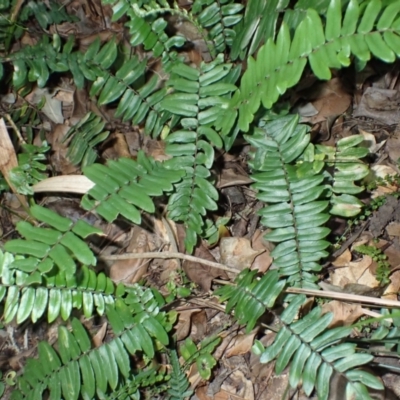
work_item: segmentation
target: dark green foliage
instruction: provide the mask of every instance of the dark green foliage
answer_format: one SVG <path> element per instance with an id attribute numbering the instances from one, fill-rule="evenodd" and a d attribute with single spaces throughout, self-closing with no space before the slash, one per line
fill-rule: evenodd
<path id="1" fill-rule="evenodd" d="M 218 193 L 210 179 L 210 173 L 214 160 L 214 147 L 220 148 L 224 145 L 218 133 L 211 127 L 216 118 L 220 104 L 225 100 L 221 97 L 235 89 L 231 81 L 236 79 L 232 64 L 226 64 L 222 62 L 222 58 L 218 58 L 210 64 L 203 63 L 198 71 L 180 63 L 172 68 L 171 78 L 168 83 L 172 89 L 172 93 L 165 97 L 161 104 L 163 108 L 181 117 L 181 129 L 177 130 L 166 137 L 166 152 L 174 158 L 165 162 L 165 167 L 174 170 L 183 170 L 187 173 L 175 187 L 175 192 L 169 197 L 169 217 L 176 221 L 182 221 L 186 229 L 185 245 L 188 252 L 192 252 L 197 242 L 197 237 L 204 231 L 204 224 L 203 220 L 208 210 L 217 210 Z"/>
<path id="2" fill-rule="evenodd" d="M 246 269 L 239 274 L 235 281 L 238 285 L 234 286 L 226 286 L 221 288 L 216 292 L 220 297 L 220 301 L 227 301 L 226 312 L 235 311 L 235 317 L 240 324 L 245 324 L 247 332 L 251 331 L 260 317 L 264 314 L 266 308 L 272 308 L 285 285 L 287 281 L 280 279 L 276 271 L 267 272 L 260 280 L 255 279 L 256 271 L 250 271 Z"/>
<path id="3" fill-rule="evenodd" d="M 17 192 L 26 195 L 32 195 L 33 193 L 32 186 L 37 183 L 46 178 L 48 176 L 43 172 L 46 170 L 46 166 L 43 162 L 46 158 L 45 153 L 51 148 L 45 143 L 40 147 L 27 144 L 22 145 L 21 148 L 22 152 L 18 156 L 18 167 L 13 168 L 10 172 L 9 177 L 11 183 L 16 188 Z"/>
<path id="4" fill-rule="evenodd" d="M 84 168 L 84 174 L 96 184 L 83 198 L 81 204 L 84 209 L 89 210 L 94 210 L 109 222 L 114 221 L 119 214 L 123 216 L 134 223 L 140 224 L 141 220 L 141 215 L 138 208 L 151 213 L 155 213 L 155 208 L 152 197 L 159 196 L 166 192 L 170 192 L 173 188 L 173 184 L 181 179 L 184 174 L 183 170 L 173 169 L 175 170 L 166 169 L 164 165 L 146 156 L 143 152 L 139 152 L 136 161 L 126 158 L 121 158 L 117 161 L 109 161 L 108 165 L 95 164 L 88 167 Z"/>
<path id="5" fill-rule="evenodd" d="M 168 393 L 170 395 L 169 400 L 184 400 L 192 395 L 193 391 L 189 389 L 190 384 L 185 374 L 182 370 L 180 365 L 176 351 L 171 351 L 170 358 L 172 366 L 172 370 L 171 377 L 169 382 L 169 386 Z"/>
<path id="6" fill-rule="evenodd" d="M 216 360 L 211 353 L 215 350 L 216 346 L 221 342 L 221 338 L 217 336 L 210 336 L 201 341 L 197 346 L 189 336 L 179 349 L 181 354 L 184 359 L 189 365 L 196 361 L 197 369 L 201 377 L 206 380 L 210 379 L 212 369 L 216 364 Z"/>
<path id="7" fill-rule="evenodd" d="M 114 332 L 114 338 L 110 341 L 97 348 L 93 348 L 89 337 L 83 325 L 75 318 L 71 320 L 72 332 L 60 324 L 58 331 L 57 352 L 46 342 L 41 342 L 38 347 L 40 357 L 28 360 L 23 374 L 18 380 L 18 389 L 13 392 L 11 399 L 37 399 L 42 398 L 44 390 L 49 390 L 52 398 L 56 399 L 63 398 L 67 400 L 74 400 L 80 397 L 92 399 L 95 395 L 103 399 L 109 389 L 115 390 L 127 380 L 128 385 L 132 390 L 132 370 L 130 356 L 142 351 L 149 357 L 154 357 L 154 339 L 158 340 L 165 346 L 168 342 L 167 332 L 157 317 L 163 315 L 158 313 L 157 307 L 151 313 L 143 302 L 149 303 L 150 299 L 148 295 L 143 299 L 144 292 L 139 289 L 135 294 L 139 294 L 135 311 L 119 299 L 115 304 L 107 306 L 107 315 Z M 137 388 L 141 383 L 139 374 L 139 382 L 135 382 Z"/>
<path id="8" fill-rule="evenodd" d="M 256 149 L 249 164 L 253 171 L 252 178 L 255 182 L 252 187 L 258 191 L 257 198 L 267 204 L 260 212 L 262 225 L 272 229 L 264 238 L 278 244 L 271 254 L 274 258 L 274 267 L 293 284 L 307 287 L 318 288 L 314 283 L 318 277 L 315 273 L 321 270 L 318 261 L 328 255 L 326 249 L 330 243 L 324 239 L 329 233 L 329 229 L 323 226 L 330 216 L 329 212 L 347 217 L 360 210 L 359 200 L 349 193 L 357 193 L 363 189 L 354 184 L 354 180 L 361 180 L 368 172 L 368 167 L 358 159 L 368 153 L 367 149 L 354 147 L 363 140 L 362 136 L 352 136 L 338 142 L 337 149 L 320 147 L 316 150 L 309 144 L 310 138 L 307 125 L 299 125 L 297 116 L 288 116 L 266 123 L 262 129 L 256 128 L 252 135 L 247 135 L 246 138 Z M 325 165 L 335 168 L 333 176 L 324 170 Z M 329 209 L 329 198 L 332 204 Z M 331 192 L 343 194 L 335 195 Z"/>
<path id="9" fill-rule="evenodd" d="M 77 165 L 79 164 L 83 167 L 93 164 L 97 158 L 97 154 L 93 147 L 105 140 L 109 136 L 109 131 L 104 131 L 105 122 L 101 118 L 90 112 L 83 117 L 76 125 L 69 129 L 63 140 L 65 142 L 69 139 L 71 139 L 68 146 L 67 156 L 73 164 Z"/>
<path id="10" fill-rule="evenodd" d="M 395 1 L 383 7 L 380 0 L 371 0 L 366 7 L 360 7 L 358 0 L 351 0 L 343 14 L 340 0 L 330 0 L 324 23 L 315 9 L 309 8 L 293 34 L 286 23 L 282 24 L 276 37 L 270 36 L 265 44 L 258 50 L 257 59 L 249 57 L 247 68 L 241 80 L 240 88 L 233 96 L 229 107 L 217 125 L 226 133 L 234 126 L 238 114 L 238 127 L 246 133 L 260 106 L 269 109 L 287 89 L 292 87 L 299 81 L 308 60 L 312 70 L 319 79 L 328 79 L 332 76 L 330 69 L 350 66 L 352 54 L 362 62 L 368 61 L 372 55 L 386 62 L 393 62 L 399 54 L 400 42 L 400 30 L 399 19 L 395 19 L 399 12 L 399 2 Z"/>
<path id="11" fill-rule="evenodd" d="M 328 329 L 334 315 L 329 313 L 322 315 L 320 307 L 316 307 L 302 319 L 295 320 L 301 306 L 305 303 L 306 298 L 303 294 L 292 297 L 284 312 L 279 315 L 279 319 L 282 325 L 273 342 L 266 348 L 257 340 L 252 350 L 260 356 L 260 362 L 267 363 L 276 359 L 275 370 L 277 374 L 281 374 L 288 365 L 290 374 L 289 382 L 292 388 L 296 388 L 301 382 L 305 392 L 309 397 L 316 387 L 319 399 L 327 399 L 329 394 L 329 381 L 333 372 L 345 374 L 349 382 L 347 389 L 349 393 L 355 393 L 357 398 L 361 399 L 366 390 L 364 385 L 376 389 L 383 389 L 382 384 L 379 379 L 364 371 L 360 371 L 356 368 L 373 360 L 372 354 L 356 353 L 356 344 L 346 343 L 344 341 L 352 331 L 351 327 Z M 237 286 L 226 286 L 218 291 L 222 301 L 227 301 L 227 311 L 234 310 L 236 319 L 241 323 L 246 325 L 248 331 L 252 329 L 260 316 L 268 309 L 272 309 L 285 284 L 285 280 L 280 280 L 276 271 L 267 272 L 259 281 L 256 277 L 256 272 L 245 270 L 236 279 Z"/>
<path id="12" fill-rule="evenodd" d="M 123 20 L 128 30 L 130 46 L 125 47 L 115 39 L 102 44 L 98 38 L 83 52 L 73 36 L 65 40 L 55 34 L 51 40 L 45 35 L 37 45 L 22 47 L 0 59 L 0 79 L 22 95 L 29 92 L 34 84 L 45 88 L 52 73 L 71 74 L 77 88 L 87 87 L 98 104 L 115 110 L 114 116 L 139 127 L 145 132 L 165 141 L 168 160 L 160 164 L 140 151 L 136 159 L 123 159 L 95 165 L 96 146 L 108 136 L 103 119 L 90 113 L 67 134 L 71 162 L 84 167 L 84 174 L 95 184 L 83 198 L 81 206 L 111 222 L 120 215 L 136 225 L 142 223 L 142 212 L 155 213 L 154 196 L 168 196 L 168 217 L 186 226 L 185 250 L 192 252 L 201 236 L 211 236 L 216 230 L 206 215 L 217 210 L 219 197 L 212 171 L 215 149 L 230 149 L 240 132 L 247 132 L 245 139 L 253 148 L 249 165 L 258 199 L 266 204 L 260 212 L 262 225 L 272 230 L 265 237 L 276 244 L 272 269 L 261 277 L 256 272 L 245 270 L 237 277 L 236 286 L 226 286 L 217 292 L 235 318 L 250 331 L 266 311 L 274 312 L 281 326 L 272 344 L 265 349 L 258 341 L 253 348 L 265 363 L 275 360 L 277 374 L 289 367 L 291 387 L 302 385 L 308 396 L 316 389 L 320 400 L 329 397 L 328 381 L 334 372 L 344 374 L 348 381 L 346 398 L 369 399 L 366 387 L 381 388 L 380 381 L 359 368 L 373 358 L 346 341 L 351 328 L 329 328 L 332 317 L 316 307 L 303 317 L 299 312 L 305 296 L 282 297 L 286 284 L 315 288 L 322 258 L 328 255 L 328 230 L 324 225 L 331 215 L 355 216 L 363 205 L 355 196 L 364 189 L 356 184 L 368 173 L 361 136 L 355 135 L 339 141 L 335 148 L 311 144 L 307 126 L 299 125 L 297 116 L 257 120 L 263 109 L 270 110 L 282 94 L 298 83 L 307 64 L 319 79 L 330 79 L 332 69 L 349 66 L 355 57 L 360 68 L 372 56 L 390 63 L 400 54 L 400 1 L 300 0 L 288 11 L 289 1 L 196 0 L 187 9 L 167 0 L 102 0 L 113 8 L 113 21 Z M 94 314 L 105 315 L 114 332 L 109 342 L 92 349 L 88 333 L 75 318 L 70 329 L 60 324 L 57 346 L 40 343 L 38 359 L 29 361 L 19 380 L 11 399 L 39 399 L 48 389 L 52 399 L 102 398 L 107 399 L 140 399 L 143 387 L 155 394 L 167 380 L 165 373 L 148 367 L 161 350 L 170 353 L 172 371 L 168 393 L 172 399 L 183 399 L 190 395 L 189 384 L 175 352 L 165 349 L 177 314 L 160 312 L 165 302 L 157 291 L 138 285 L 117 287 L 102 273 L 92 269 L 98 261 L 85 239 L 103 233 L 82 221 L 74 222 L 35 204 L 29 216 L 40 223 L 19 222 L 16 229 L 22 238 L 7 242 L 0 264 L 0 299 L 4 301 L 3 321 L 8 324 L 15 318 L 18 325 L 30 317 L 35 322 L 45 314 L 50 323 L 60 316 L 67 322 L 73 310 L 80 310 L 88 318 Z M 209 379 L 216 361 L 212 354 L 220 339 L 217 335 L 196 345 L 189 337 L 179 350 L 187 365 L 195 362 L 202 378 Z M 43 29 L 68 17 L 55 3 L 28 2 L 19 18 L 35 17 Z M 42 178 L 41 151 L 32 147 L 27 160 L 20 160 L 19 190 L 30 195 L 29 186 Z M 10 2 L 2 1 L 0 31 L 6 51 L 22 29 L 9 19 Z M 204 60 L 200 65 L 189 64 L 182 50 L 186 44 L 201 50 Z M 399 323 L 391 330 L 383 325 L 374 335 L 394 343 Z M 174 33 L 173 25 L 190 24 L 192 33 Z M 244 72 L 233 63 L 248 57 Z M 141 360 L 145 368 L 139 371 L 133 360 Z M 29 125 L 16 111 L 17 123 Z"/>

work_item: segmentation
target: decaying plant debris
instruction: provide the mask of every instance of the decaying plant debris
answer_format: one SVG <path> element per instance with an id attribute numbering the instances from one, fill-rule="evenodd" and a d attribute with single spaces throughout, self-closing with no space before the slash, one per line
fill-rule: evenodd
<path id="1" fill-rule="evenodd" d="M 155 0 L 36 1 L 0 1 L 1 67 L 0 171 L 2 244 L 0 255 L 0 392 L 4 399 L 267 399 L 368 399 L 378 394 L 386 399 L 400 397 L 398 381 L 400 252 L 400 153 L 398 57 L 400 53 L 400 1 L 360 0 L 289 1 L 267 0 Z"/>

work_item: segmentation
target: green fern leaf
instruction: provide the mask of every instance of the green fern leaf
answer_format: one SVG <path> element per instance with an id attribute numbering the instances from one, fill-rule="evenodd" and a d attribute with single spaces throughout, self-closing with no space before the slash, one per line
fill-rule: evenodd
<path id="1" fill-rule="evenodd" d="M 170 356 L 171 363 L 172 365 L 172 369 L 171 378 L 169 382 L 168 394 L 170 395 L 170 400 L 184 400 L 188 397 L 190 397 L 194 390 L 188 390 L 190 385 L 190 384 L 185 374 L 182 370 L 180 365 L 176 351 L 171 351 Z"/>
<path id="2" fill-rule="evenodd" d="M 240 91 L 236 92 L 231 101 L 227 111 L 222 111 L 222 115 L 216 125 L 218 129 L 222 129 L 223 133 L 228 134 L 235 121 L 231 119 L 239 112 L 238 126 L 240 130 L 247 132 L 254 116 L 262 104 L 266 109 L 270 109 L 284 91 L 293 86 L 299 81 L 307 60 L 316 76 L 321 79 L 329 79 L 331 75 L 330 69 L 349 65 L 351 53 L 363 61 L 367 61 L 372 55 L 386 62 L 393 62 L 398 51 L 397 45 L 400 37 L 400 32 L 396 24 L 395 18 L 388 17 L 392 13 L 396 13 L 399 6 L 398 0 L 383 7 L 380 0 L 369 1 L 363 12 L 360 20 L 360 8 L 357 0 L 351 0 L 346 9 L 342 24 L 340 1 L 331 1 L 326 14 L 326 25 L 324 30 L 321 18 L 315 9 L 309 9 L 305 16 L 295 28 L 293 39 L 287 34 L 288 28 L 284 21 L 281 26 L 275 41 L 272 35 L 258 51 L 257 60 L 249 59 L 247 68 L 242 77 Z M 290 48 L 288 53 L 281 53 L 282 46 L 286 49 Z M 281 43 L 277 46 L 280 37 Z"/>

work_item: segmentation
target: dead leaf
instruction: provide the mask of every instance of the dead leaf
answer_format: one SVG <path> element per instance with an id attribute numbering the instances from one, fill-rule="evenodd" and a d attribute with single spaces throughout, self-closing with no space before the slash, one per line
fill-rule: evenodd
<path id="1" fill-rule="evenodd" d="M 334 300 L 330 302 L 323 305 L 322 308 L 323 313 L 332 312 L 334 316 L 332 321 L 329 327 L 345 326 L 353 324 L 356 321 L 363 315 L 362 307 L 358 304 L 352 304 Z"/>
<path id="2" fill-rule="evenodd" d="M 389 236 L 395 236 L 400 237 L 400 223 L 396 222 L 393 222 L 386 227 L 386 231 Z"/>
<path id="3" fill-rule="evenodd" d="M 361 143 L 360 146 L 368 148 L 368 149 L 371 154 L 376 153 L 377 153 L 386 142 L 385 140 L 377 144 L 375 135 L 372 134 L 361 129 L 359 129 L 359 134 L 361 134 L 364 138 L 364 142 Z"/>
<path id="4" fill-rule="evenodd" d="M 254 338 L 258 330 L 254 330 L 252 333 L 248 334 L 238 334 L 231 343 L 231 345 L 226 352 L 226 357 L 231 357 L 237 355 L 242 355 L 248 353 L 251 349 L 253 344 Z"/>
<path id="5" fill-rule="evenodd" d="M 263 251 L 262 253 L 256 256 L 251 266 L 251 270 L 257 270 L 262 273 L 266 272 L 272 264 L 273 259 L 270 253 L 274 247 L 273 243 L 265 240 L 264 237 L 265 232 L 261 232 L 260 229 L 257 229 L 254 234 L 251 241 L 252 247 L 255 251 Z"/>
<path id="6" fill-rule="evenodd" d="M 374 86 L 366 88 L 363 94 L 361 100 L 353 114 L 354 117 L 366 117 L 375 119 L 387 125 L 394 125 L 399 122 L 398 107 L 398 102 L 399 94 L 397 90 L 385 89 Z"/>
<path id="7" fill-rule="evenodd" d="M 341 79 L 337 78 L 333 78 L 328 81 L 320 82 L 312 86 L 313 87 L 302 94 L 307 98 L 311 99 L 312 107 L 318 112 L 311 116 L 302 118 L 302 121 L 314 124 L 325 121 L 330 118 L 339 116 L 345 112 L 348 108 L 350 106 L 352 97 L 348 92 Z"/>
<path id="8" fill-rule="evenodd" d="M 388 139 L 385 148 L 385 150 L 389 156 L 390 160 L 396 164 L 397 164 L 398 161 L 400 157 L 400 132 L 396 132 L 395 136 Z"/>
<path id="9" fill-rule="evenodd" d="M 208 388 L 208 384 L 207 386 L 203 386 L 197 389 L 196 391 L 196 395 L 199 400 L 230 400 L 231 397 L 230 397 L 229 393 L 223 392 L 221 391 L 212 396 L 211 397 L 207 395 Z"/>
<path id="10" fill-rule="evenodd" d="M 350 262 L 352 257 L 351 253 L 349 249 L 346 249 L 343 253 L 332 262 L 332 265 L 336 267 L 340 267 L 347 266 L 349 262 Z"/>
<path id="11" fill-rule="evenodd" d="M 45 103 L 41 110 L 50 120 L 56 124 L 64 124 L 64 117 L 62 111 L 62 105 L 61 101 L 56 98 L 54 94 L 50 94 L 48 88 L 42 88 L 36 87 L 27 97 L 26 95 L 26 100 L 32 104 L 36 105 L 40 103 L 44 96 L 45 100 Z"/>
<path id="12" fill-rule="evenodd" d="M 102 345 L 107 331 L 107 322 L 105 322 L 93 337 L 92 340 L 93 343 L 96 348 L 101 346 Z"/>
<path id="13" fill-rule="evenodd" d="M 128 259 L 124 260 L 118 260 L 111 265 L 109 275 L 112 280 L 117 283 L 121 282 L 126 283 L 135 283 L 139 281 L 147 271 L 149 260 L 145 259 Z M 142 228 L 138 226 L 135 226 L 132 231 L 132 237 L 126 251 L 129 253 L 142 253 L 150 251 L 148 243 L 149 242 L 148 233 Z"/>
<path id="14" fill-rule="evenodd" d="M 400 290 L 400 271 L 394 271 L 390 276 L 390 281 L 391 281 L 385 292 L 383 296 L 384 299 L 396 300 L 397 302 L 398 298 L 398 294 Z"/>
<path id="15" fill-rule="evenodd" d="M 188 337 L 189 333 L 190 333 L 192 320 L 192 315 L 201 311 L 201 309 L 194 308 L 194 309 L 179 311 L 178 314 L 178 321 L 174 327 L 175 332 L 177 341 L 180 341 Z"/>
<path id="16" fill-rule="evenodd" d="M 256 256 L 264 252 L 266 250 L 253 250 L 249 239 L 236 237 L 225 237 L 220 239 L 220 247 L 221 263 L 233 268 L 240 270 L 242 270 L 246 268 L 250 268 Z"/>
<path id="17" fill-rule="evenodd" d="M 345 285 L 353 283 L 363 284 L 372 288 L 379 286 L 379 283 L 369 269 L 372 263 L 372 259 L 370 256 L 364 255 L 361 259 L 353 262 L 348 262 L 347 266 L 343 268 L 338 268 L 333 271 L 330 276 L 332 284 L 343 288 Z"/>

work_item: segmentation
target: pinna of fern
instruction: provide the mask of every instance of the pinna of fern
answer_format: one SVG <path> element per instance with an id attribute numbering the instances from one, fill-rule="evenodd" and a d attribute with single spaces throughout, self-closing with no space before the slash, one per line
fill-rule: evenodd
<path id="1" fill-rule="evenodd" d="M 343 14 L 341 0 L 330 0 L 324 22 L 315 9 L 308 9 L 305 17 L 294 30 L 293 38 L 287 23 L 283 22 L 276 37 L 271 36 L 264 45 L 259 48 L 256 59 L 250 56 L 248 60 L 247 68 L 241 79 L 240 88 L 234 93 L 229 106 L 221 112 L 217 127 L 227 134 L 235 124 L 236 118 L 239 129 L 247 133 L 255 115 L 261 106 L 269 110 L 282 94 L 299 82 L 308 60 L 312 71 L 320 79 L 331 79 L 331 69 L 350 66 L 352 54 L 363 64 L 373 56 L 385 62 L 393 62 L 400 53 L 400 1 L 386 2 L 379 0 L 372 0 L 360 5 L 358 0 L 350 0 Z"/>
<path id="2" fill-rule="evenodd" d="M 216 119 L 220 104 L 226 102 L 224 96 L 236 88 L 233 82 L 237 79 L 239 70 L 230 64 L 223 63 L 223 58 L 220 56 L 210 63 L 202 63 L 199 70 L 190 67 L 184 64 L 176 64 L 171 71 L 171 76 L 168 82 L 171 93 L 164 98 L 161 103 L 162 108 L 181 117 L 180 124 L 181 128 L 171 133 L 165 138 L 166 145 L 166 153 L 174 157 L 164 163 L 165 167 L 174 170 L 184 170 L 186 174 L 181 181 L 175 185 L 175 192 L 170 196 L 168 204 L 169 216 L 172 220 L 183 222 L 186 230 L 185 246 L 188 252 L 192 251 L 204 229 L 203 218 L 209 210 L 217 210 L 218 193 L 210 179 L 214 158 L 214 146 L 220 149 L 223 145 L 222 137 L 211 127 Z"/>
<path id="3" fill-rule="evenodd" d="M 300 308 L 304 305 L 307 300 L 305 295 L 296 295 L 291 297 L 283 312 L 278 315 L 274 310 L 287 282 L 278 275 L 277 271 L 269 271 L 260 278 L 256 277 L 258 272 L 245 269 L 235 278 L 235 286 L 228 285 L 217 290 L 216 294 L 220 296 L 220 301 L 227 301 L 226 312 L 234 311 L 234 317 L 250 331 L 256 324 L 260 316 L 270 310 L 276 317 L 279 322 L 279 330 L 271 344 L 266 347 L 260 342 L 256 341 L 253 347 L 253 352 L 260 356 L 261 363 L 267 363 L 275 359 L 275 373 L 280 374 L 289 366 L 289 383 L 292 388 L 302 387 L 308 397 L 316 390 L 319 400 L 327 400 L 330 390 L 328 382 L 334 372 L 343 375 L 347 379 L 346 399 L 371 399 L 367 387 L 380 390 L 384 388 L 380 380 L 368 372 L 360 369 L 360 366 L 365 365 L 373 359 L 373 355 L 356 351 L 356 343 L 348 343 L 344 341 L 352 331 L 352 327 L 329 328 L 333 318 L 333 313 L 322 314 L 320 306 L 315 308 L 302 318 L 298 317 Z"/>
<path id="4" fill-rule="evenodd" d="M 28 361 L 23 373 L 18 379 L 16 388 L 10 398 L 14 400 L 30 399 L 35 400 L 43 397 L 44 392 L 49 391 L 51 399 L 58 399 L 75 400 L 79 398 L 91 399 L 95 397 L 104 398 L 115 390 L 123 392 L 127 390 L 136 392 L 141 384 L 141 378 L 146 380 L 148 373 L 135 375 L 131 363 L 130 356 L 140 352 L 144 353 L 148 359 L 153 359 L 155 352 L 155 340 L 159 346 L 166 346 L 169 341 L 167 330 L 173 327 L 168 321 L 165 313 L 159 311 L 157 302 L 149 289 L 145 290 L 136 285 L 129 290 L 126 298 L 117 300 L 115 304 L 107 306 L 106 313 L 114 334 L 113 339 L 97 348 L 93 348 L 88 334 L 82 324 L 75 318 L 71 320 L 72 331 L 61 324 L 58 329 L 57 351 L 46 342 L 41 342 L 38 347 L 39 357 Z"/>
<path id="5" fill-rule="evenodd" d="M 318 279 L 317 273 L 322 269 L 318 261 L 329 255 L 325 250 L 330 244 L 325 238 L 331 230 L 323 226 L 328 220 L 332 212 L 338 215 L 345 216 L 357 214 L 360 209 L 360 202 L 353 194 L 360 192 L 362 188 L 355 185 L 354 181 L 362 179 L 368 172 L 368 167 L 359 159 L 368 154 L 367 148 L 355 147 L 363 141 L 361 134 L 339 140 L 336 148 L 331 149 L 331 154 L 323 147 L 318 148 L 319 154 L 314 150 L 314 146 L 309 144 L 310 138 L 307 125 L 298 124 L 298 116 L 287 116 L 268 122 L 261 128 L 255 128 L 254 133 L 246 136 L 247 141 L 255 147 L 249 164 L 253 171 L 251 176 L 254 182 L 252 187 L 258 191 L 257 198 L 267 205 L 258 212 L 261 216 L 261 224 L 273 230 L 265 235 L 265 239 L 278 244 L 271 254 L 274 258 L 273 266 L 293 284 L 317 288 L 314 282 Z M 325 165 L 336 167 L 332 175 L 325 170 Z M 337 195 L 331 193 L 336 191 Z"/>

